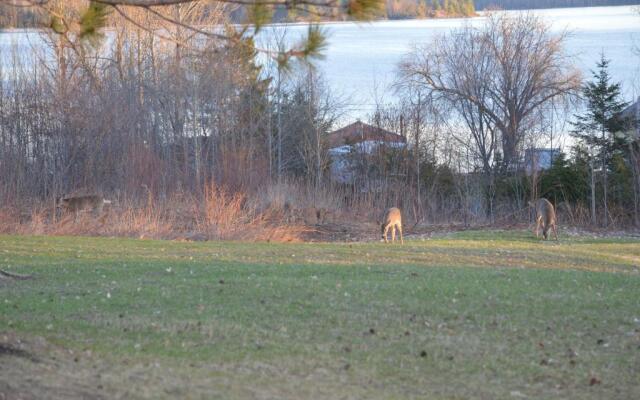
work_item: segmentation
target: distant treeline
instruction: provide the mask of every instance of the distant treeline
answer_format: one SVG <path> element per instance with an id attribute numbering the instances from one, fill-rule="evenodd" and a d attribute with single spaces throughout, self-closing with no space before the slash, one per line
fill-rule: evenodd
<path id="1" fill-rule="evenodd" d="M 552 8 L 575 7 L 609 6 L 630 5 L 635 5 L 640 4 L 640 1 L 636 0 L 475 0 L 475 5 L 476 9 L 481 10 L 488 8 L 513 9 L 537 9 Z"/>
<path id="2" fill-rule="evenodd" d="M 42 17 L 42 16 L 36 13 L 34 9 L 27 7 L 19 7 L 6 4 L 0 4 L 0 29 L 7 28 L 20 28 L 41 26 L 47 22 Z"/>
<path id="3" fill-rule="evenodd" d="M 374 19 L 397 19 L 462 17 L 475 15 L 475 8 L 473 0 L 385 0 Z M 318 17 L 317 9 L 312 6 L 308 5 L 296 10 L 288 10 L 283 6 L 276 7 L 273 17 L 273 21 L 278 22 L 290 21 L 325 20 L 343 19 L 346 15 L 334 15 L 328 14 L 323 17 Z M 234 11 L 231 16 L 232 20 L 240 22 L 244 19 L 245 9 L 239 8 Z"/>
<path id="4" fill-rule="evenodd" d="M 380 10 L 375 19 L 441 18 L 473 16 L 477 10 L 496 8 L 497 9 L 531 9 L 573 7 L 632 5 L 640 4 L 640 0 L 385 0 L 384 6 Z M 0 29 L 4 28 L 45 27 L 50 25 L 49 18 L 40 13 L 33 7 L 18 7 L 0 3 Z M 274 9 L 273 22 L 317 20 L 331 20 L 337 17 L 329 14 L 322 18 L 318 18 L 318 10 L 312 6 L 307 6 L 307 10 L 290 11 L 283 6 L 279 6 Z M 241 23 L 246 20 L 246 10 L 241 7 L 230 12 L 229 17 L 233 22 Z"/>
<path id="5" fill-rule="evenodd" d="M 445 17 L 456 17 L 471 16 L 475 14 L 474 0 L 386 0 L 374 19 L 438 18 Z M 0 28 L 46 27 L 50 25 L 49 17 L 39 12 L 35 7 L 19 7 L 0 3 Z M 284 5 L 275 7 L 272 18 L 274 22 L 319 20 L 332 20 L 345 17 L 328 13 L 323 17 L 319 17 L 319 10 L 315 7 L 310 5 L 294 11 L 288 10 Z M 246 11 L 245 7 L 239 7 L 230 12 L 228 16 L 232 22 L 241 23 L 246 21 Z"/>
<path id="6" fill-rule="evenodd" d="M 450 17 L 471 16 L 475 14 L 475 8 L 473 0 L 387 0 L 385 11 L 386 15 L 381 16 L 390 19 L 415 18 L 429 18 Z"/>

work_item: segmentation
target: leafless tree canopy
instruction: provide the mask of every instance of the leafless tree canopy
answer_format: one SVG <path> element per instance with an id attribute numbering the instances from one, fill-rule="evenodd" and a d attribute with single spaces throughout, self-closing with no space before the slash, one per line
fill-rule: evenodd
<path id="1" fill-rule="evenodd" d="M 422 87 L 443 105 L 452 106 L 469 128 L 479 155 L 486 167 L 495 155 L 495 144 L 499 141 L 503 159 L 502 168 L 507 169 L 516 161 L 525 135 L 535 121 L 537 111 L 552 102 L 569 100 L 576 92 L 580 84 L 580 74 L 573 66 L 563 48 L 567 33 L 552 34 L 548 25 L 537 17 L 530 14 L 511 16 L 502 13 L 491 15 L 480 28 L 469 25 L 438 38 L 433 42 L 418 48 L 401 64 L 401 78 L 405 84 Z"/>

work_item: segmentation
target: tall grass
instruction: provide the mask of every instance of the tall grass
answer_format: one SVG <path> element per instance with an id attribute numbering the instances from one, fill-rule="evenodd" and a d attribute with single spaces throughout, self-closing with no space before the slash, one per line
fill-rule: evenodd
<path id="1" fill-rule="evenodd" d="M 259 208 L 256 201 L 249 201 L 247 195 L 239 192 L 233 193 L 223 187 L 211 184 L 206 187 L 204 194 L 201 198 L 192 195 L 176 194 L 166 199 L 156 198 L 150 192 L 145 202 L 134 199 L 118 199 L 104 209 L 100 216 L 89 210 L 76 213 L 64 213 L 44 204 L 38 205 L 29 212 L 13 207 L 3 207 L 0 211 L 0 233 L 52 235 L 121 236 L 146 238 L 200 240 L 220 240 L 297 241 L 302 239 L 302 234 L 308 229 L 303 226 L 286 223 L 281 211 L 274 208 Z"/>
<path id="2" fill-rule="evenodd" d="M 111 198 L 114 202 L 97 215 L 89 209 L 77 214 L 57 211 L 51 201 L 39 204 L 7 205 L 0 208 L 0 233 L 11 234 L 109 236 L 187 240 L 297 241 L 309 239 L 324 240 L 351 237 L 369 237 L 376 231 L 374 225 L 387 207 L 396 206 L 402 209 L 406 233 L 428 231 L 438 226 L 447 228 L 491 226 L 523 228 L 533 223 L 533 213 L 529 207 L 515 208 L 509 205 L 499 205 L 496 210 L 498 216 L 492 221 L 459 207 L 444 215 L 430 208 L 426 200 L 420 209 L 410 196 L 403 196 L 401 191 L 355 193 L 351 188 L 328 185 L 319 187 L 300 181 L 289 180 L 278 183 L 266 183 L 261 187 L 252 191 L 234 190 L 227 186 L 211 182 L 205 185 L 200 194 L 178 191 L 169 196 L 153 193 L 150 189 L 134 195 Z M 558 222 L 560 226 L 591 228 L 588 208 L 561 203 L 558 207 Z M 625 223 L 613 207 L 610 229 L 624 229 Z"/>

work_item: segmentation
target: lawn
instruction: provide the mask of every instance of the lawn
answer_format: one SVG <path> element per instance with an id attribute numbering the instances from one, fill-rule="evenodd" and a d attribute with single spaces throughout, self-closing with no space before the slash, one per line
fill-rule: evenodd
<path id="1" fill-rule="evenodd" d="M 0 236 L 0 270 L 33 275 L 31 280 L 0 279 L 0 399 L 28 398 L 376 399 L 516 399 L 520 398 L 579 399 L 640 399 L 640 241 L 629 239 L 561 238 L 559 243 L 543 242 L 524 231 L 461 232 L 426 241 L 407 241 L 404 246 L 369 243 L 286 244 L 225 242 L 194 243 L 105 238 Z"/>

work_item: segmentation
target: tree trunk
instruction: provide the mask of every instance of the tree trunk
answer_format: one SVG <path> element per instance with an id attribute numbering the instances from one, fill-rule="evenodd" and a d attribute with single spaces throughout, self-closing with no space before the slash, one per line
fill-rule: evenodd
<path id="1" fill-rule="evenodd" d="M 278 79 L 277 86 L 277 150 L 277 155 L 278 159 L 277 166 L 277 175 L 278 183 L 281 183 L 282 173 L 283 168 L 282 155 L 282 131 L 281 108 L 281 70 L 278 66 L 277 79 Z"/>
<path id="2" fill-rule="evenodd" d="M 603 128 L 602 133 L 603 146 L 602 151 L 602 163 L 603 185 L 603 196 L 604 210 L 603 208 L 604 215 L 604 219 L 603 223 L 605 228 L 607 228 L 609 220 L 608 205 L 608 184 L 607 161 L 607 151 L 605 142 L 606 138 L 606 132 Z"/>
<path id="3" fill-rule="evenodd" d="M 315 129 L 316 147 L 316 176 L 315 183 L 316 195 L 320 188 L 320 184 L 322 180 L 322 161 L 321 163 L 322 151 L 321 140 L 319 127 L 316 125 Z"/>
<path id="4" fill-rule="evenodd" d="M 484 184 L 486 207 L 487 207 L 486 211 L 486 215 L 490 223 L 494 223 L 494 206 L 493 202 L 494 198 L 494 175 L 492 171 L 485 171 L 484 176 Z"/>
<path id="5" fill-rule="evenodd" d="M 640 165 L 638 155 L 636 151 L 634 143 L 633 142 L 629 144 L 629 151 L 630 161 L 632 165 L 631 168 L 633 176 L 634 200 L 634 225 L 636 228 L 640 228 L 640 214 L 639 206 L 640 182 Z"/>
<path id="6" fill-rule="evenodd" d="M 416 111 L 415 132 L 415 151 L 416 185 L 417 207 L 417 216 L 416 220 L 419 221 L 422 219 L 422 206 L 421 187 L 420 172 L 421 174 L 420 165 L 420 151 L 419 147 L 420 141 L 421 117 L 421 97 L 418 93 L 418 99 Z"/>
<path id="7" fill-rule="evenodd" d="M 512 132 L 510 128 L 502 132 L 503 136 L 503 165 L 499 166 L 504 174 L 517 162 L 517 160 L 516 132 Z"/>
<path id="8" fill-rule="evenodd" d="M 593 163 L 593 159 L 590 159 L 591 181 L 590 180 L 591 198 L 591 223 L 595 226 L 597 222 L 596 215 L 596 203 L 595 180 L 595 172 Z"/>

